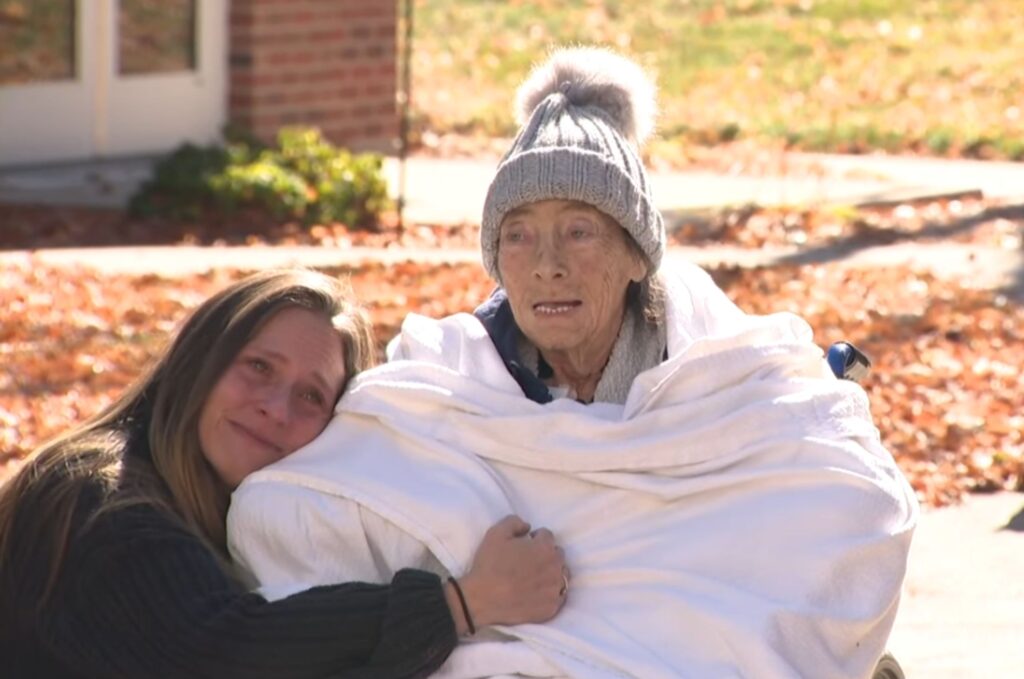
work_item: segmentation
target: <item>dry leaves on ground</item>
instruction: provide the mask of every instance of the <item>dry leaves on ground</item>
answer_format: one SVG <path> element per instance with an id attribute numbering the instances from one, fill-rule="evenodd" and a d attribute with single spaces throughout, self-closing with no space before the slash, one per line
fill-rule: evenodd
<path id="1" fill-rule="evenodd" d="M 345 224 L 305 225 L 295 222 L 276 220 L 262 211 L 240 211 L 232 215 L 208 215 L 196 220 L 181 220 L 158 218 L 131 218 L 122 210 L 107 208 L 4 204 L 0 204 L 0 250 L 81 247 L 183 244 L 224 245 L 317 245 L 332 247 L 476 248 L 478 244 L 478 228 L 470 225 L 411 225 L 399 229 L 395 213 L 382 214 L 380 227 L 375 230 L 349 228 Z"/>
<path id="2" fill-rule="evenodd" d="M 1013 355 L 1024 342 L 1024 309 L 1002 298 L 899 269 L 851 270 L 835 265 L 766 269 L 723 268 L 712 274 L 739 305 L 755 313 L 791 310 L 808 319 L 822 347 L 843 338 L 861 346 L 876 364 L 865 384 L 884 440 L 924 501 L 935 506 L 954 501 L 966 491 L 1024 487 L 1024 382 Z M 159 351 L 185 314 L 210 294 L 243 274 L 231 270 L 164 280 L 155 276 L 104 276 L 81 270 L 10 267 L 0 270 L 0 357 L 0 465 L 12 467 L 38 443 L 107 406 Z M 329 272 L 348 277 L 356 294 L 369 308 L 382 342 L 393 336 L 407 312 L 437 316 L 471 309 L 488 295 L 494 285 L 475 264 L 433 266 L 407 263 L 389 267 L 379 264 Z"/>
<path id="3" fill-rule="evenodd" d="M 1002 295 L 970 289 L 929 275 L 895 267 L 856 271 L 836 265 L 816 266 L 721 270 L 715 274 L 720 284 L 743 309 L 759 313 L 788 310 L 807 318 L 821 346 L 843 339 L 854 342 L 872 358 L 873 370 L 864 382 L 881 435 L 925 503 L 938 506 L 956 500 L 964 491 L 1024 488 L 1024 374 L 1017 368 L 1019 347 L 1024 343 L 1024 308 Z"/>
<path id="4" fill-rule="evenodd" d="M 751 248 L 774 247 L 816 247 L 849 243 L 883 244 L 902 241 L 967 243 L 1014 250 L 1024 245 L 1024 205 L 1000 203 L 973 193 L 960 196 L 859 207 L 777 207 L 739 206 L 708 212 L 676 214 L 666 213 L 670 244 L 692 246 L 728 245 Z M 343 224 L 303 225 L 293 222 L 275 222 L 262 213 L 241 213 L 231 217 L 193 222 L 158 219 L 129 219 L 123 212 L 113 209 L 7 205 L 0 204 L 0 249 L 35 249 L 69 247 L 149 245 L 172 243 L 250 245 L 316 245 L 330 247 L 424 248 L 477 249 L 479 241 L 478 224 L 409 224 L 399 229 L 396 214 L 385 214 L 377 230 L 352 229 Z"/>
<path id="5" fill-rule="evenodd" d="M 1024 205 L 1010 205 L 985 199 L 979 194 L 973 193 L 955 197 L 919 200 L 859 207 L 807 208 L 785 207 L 768 208 L 753 206 L 728 208 L 705 214 L 682 215 L 669 221 L 670 240 L 673 244 L 694 246 L 729 245 L 751 248 L 774 247 L 817 247 L 852 243 L 865 244 L 885 244 L 903 241 L 930 242 L 942 241 L 1017 250 L 1024 244 Z"/>

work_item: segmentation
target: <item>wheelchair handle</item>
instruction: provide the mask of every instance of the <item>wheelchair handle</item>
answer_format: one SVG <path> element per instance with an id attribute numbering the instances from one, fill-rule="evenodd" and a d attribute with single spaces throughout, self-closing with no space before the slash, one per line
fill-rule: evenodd
<path id="1" fill-rule="evenodd" d="M 831 345 L 827 352 L 827 361 L 832 371 L 838 378 L 858 382 L 869 374 L 871 363 L 867 356 L 849 342 L 841 341 Z"/>

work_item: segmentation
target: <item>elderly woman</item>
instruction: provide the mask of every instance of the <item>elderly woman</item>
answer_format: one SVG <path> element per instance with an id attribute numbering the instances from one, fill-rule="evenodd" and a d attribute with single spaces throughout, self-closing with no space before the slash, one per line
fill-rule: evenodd
<path id="1" fill-rule="evenodd" d="M 917 509 L 912 492 L 879 440 L 862 388 L 832 376 L 805 323 L 792 315 L 744 315 L 697 266 L 660 267 L 666 234 L 637 151 L 652 122 L 653 88 L 637 65 L 604 50 L 576 49 L 557 53 L 523 85 L 518 99 L 523 127 L 498 169 L 485 203 L 481 234 L 484 265 L 501 286 L 475 313 L 434 320 L 411 315 L 389 348 L 391 362 L 358 376 L 323 435 L 291 457 L 249 477 L 235 493 L 228 521 L 232 552 L 271 591 L 347 579 L 385 581 L 400 563 L 455 577 L 470 565 L 474 542 L 494 518 L 513 511 L 556 530 L 566 546 L 568 602 L 558 617 L 543 625 L 490 626 L 456 649 L 439 676 L 633 677 L 866 677 L 881 654 L 895 614 Z M 345 570 L 321 556 L 346 552 Z"/>
<path id="2" fill-rule="evenodd" d="M 638 67 L 601 51 L 562 54 L 520 89 L 518 105 L 528 120 L 500 167 L 486 198 L 481 236 L 484 267 L 503 287 L 476 313 L 526 396 L 541 403 L 567 396 L 588 404 L 594 400 L 624 403 L 635 376 L 665 359 L 665 328 L 659 321 L 661 301 L 653 294 L 666 238 L 661 216 L 652 203 L 646 172 L 633 149 L 650 132 L 654 90 Z M 573 67 L 585 62 L 606 81 L 579 77 Z"/>

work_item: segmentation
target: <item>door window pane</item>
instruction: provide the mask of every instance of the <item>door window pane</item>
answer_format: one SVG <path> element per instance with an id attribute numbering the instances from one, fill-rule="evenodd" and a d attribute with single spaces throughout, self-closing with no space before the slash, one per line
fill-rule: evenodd
<path id="1" fill-rule="evenodd" d="M 71 79 L 75 78 L 75 17 L 74 0 L 0 0 L 0 85 L 8 85 Z"/>
<path id="2" fill-rule="evenodd" d="M 120 0 L 118 18 L 118 70 L 121 75 L 131 75 L 194 70 L 196 64 L 195 51 L 195 0 Z"/>

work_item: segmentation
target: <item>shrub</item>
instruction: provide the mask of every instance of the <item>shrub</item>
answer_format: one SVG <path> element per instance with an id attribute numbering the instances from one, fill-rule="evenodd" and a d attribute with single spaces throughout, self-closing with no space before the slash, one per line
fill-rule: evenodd
<path id="1" fill-rule="evenodd" d="M 143 217 L 162 215 L 184 218 L 195 218 L 200 216 L 203 204 L 209 197 L 209 184 L 212 178 L 222 173 L 229 164 L 229 154 L 226 149 L 214 147 L 202 148 L 189 144 L 185 144 L 158 162 L 155 166 L 152 178 L 140 186 L 130 199 L 129 209 L 132 214 Z"/>
<path id="2" fill-rule="evenodd" d="M 946 155 L 952 147 L 955 140 L 955 135 L 951 130 L 940 128 L 929 132 L 925 137 L 924 141 L 928 150 L 937 155 Z"/>
<path id="3" fill-rule="evenodd" d="M 284 128 L 279 132 L 275 146 L 264 147 L 253 141 L 236 141 L 227 145 L 202 148 L 191 145 L 182 146 L 157 164 L 152 179 L 142 185 L 128 205 L 133 214 L 144 216 L 159 215 L 192 219 L 215 213 L 231 214 L 242 208 L 265 209 L 276 217 L 302 220 L 306 224 L 340 222 L 353 227 L 374 226 L 379 215 L 388 205 L 387 187 L 382 172 L 382 158 L 375 154 L 353 154 L 326 141 L 318 130 L 310 128 Z"/>
<path id="4" fill-rule="evenodd" d="M 277 218 L 306 218 L 310 196 L 308 187 L 301 176 L 267 159 L 258 158 L 252 162 L 229 166 L 209 179 L 208 187 L 218 206 L 226 212 L 231 213 L 241 207 L 254 206 L 268 210 Z"/>

